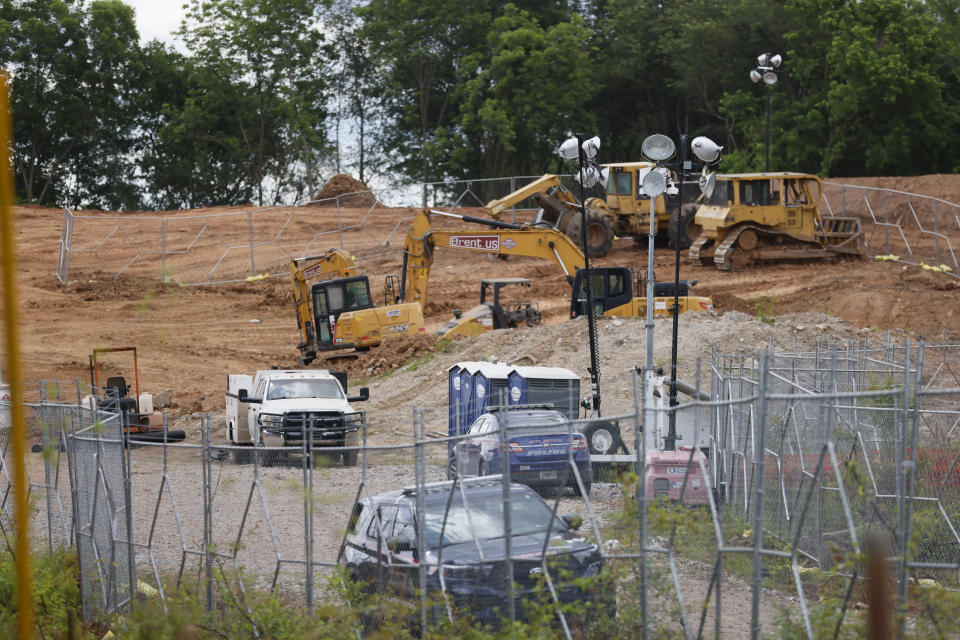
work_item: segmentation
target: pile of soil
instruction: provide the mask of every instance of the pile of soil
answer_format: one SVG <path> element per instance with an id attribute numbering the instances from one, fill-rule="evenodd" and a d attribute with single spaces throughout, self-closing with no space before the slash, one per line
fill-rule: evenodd
<path id="1" fill-rule="evenodd" d="M 382 374 L 389 370 L 403 367 L 435 350 L 436 337 L 431 333 L 420 333 L 394 336 L 383 341 L 380 346 L 373 349 L 361 357 L 356 359 L 339 362 L 330 368 L 346 370 L 351 378 L 358 376 L 370 376 Z"/>
<path id="2" fill-rule="evenodd" d="M 337 174 L 327 182 L 325 186 L 312 199 L 319 202 L 311 203 L 315 206 L 337 206 L 338 202 L 340 206 L 349 207 L 366 207 L 381 206 L 376 198 L 366 185 L 347 174 Z"/>

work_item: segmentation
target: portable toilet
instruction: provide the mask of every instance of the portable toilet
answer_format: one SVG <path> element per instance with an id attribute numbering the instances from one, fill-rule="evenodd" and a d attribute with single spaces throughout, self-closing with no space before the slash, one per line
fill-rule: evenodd
<path id="1" fill-rule="evenodd" d="M 461 383 L 460 378 L 461 366 L 458 362 L 448 369 L 448 422 L 449 436 L 458 433 L 462 424 L 460 410 L 461 403 L 460 396 L 460 391 Z"/>
<path id="2" fill-rule="evenodd" d="M 465 432 L 473 422 L 473 418 L 470 417 L 470 407 L 472 395 L 473 383 L 473 373 L 469 366 L 474 363 L 465 362 L 459 363 L 461 367 L 459 375 L 460 382 L 459 395 L 459 404 L 460 418 L 459 427 Z"/>
<path id="3" fill-rule="evenodd" d="M 471 423 L 484 413 L 489 406 L 495 406 L 507 401 L 508 375 L 512 369 L 508 364 L 500 363 L 478 362 L 480 363 L 469 363 L 475 366 L 467 368 L 473 370 L 473 391 L 471 402 L 470 418 Z"/>
<path id="4" fill-rule="evenodd" d="M 569 369 L 554 367 L 514 366 L 508 375 L 509 397 L 509 405 L 548 404 L 565 415 L 568 419 L 575 420 L 579 417 L 579 402 L 580 378 Z"/>

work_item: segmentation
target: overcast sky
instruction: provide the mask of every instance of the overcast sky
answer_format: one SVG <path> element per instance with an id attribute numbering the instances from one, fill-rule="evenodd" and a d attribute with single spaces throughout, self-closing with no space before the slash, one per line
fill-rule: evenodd
<path id="1" fill-rule="evenodd" d="M 183 7 L 184 0 L 124 0 L 124 2 L 134 8 L 137 27 L 142 43 L 155 39 L 174 46 L 180 51 L 185 52 L 182 41 L 175 41 L 171 33 L 179 28 L 181 21 L 185 14 Z"/>

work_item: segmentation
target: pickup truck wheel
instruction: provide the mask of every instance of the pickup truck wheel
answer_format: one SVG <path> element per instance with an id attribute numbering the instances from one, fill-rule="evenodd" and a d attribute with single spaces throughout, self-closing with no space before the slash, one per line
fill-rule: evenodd
<path id="1" fill-rule="evenodd" d="M 447 480 L 454 480 L 457 476 L 457 464 L 456 455 L 451 455 L 449 458 L 447 468 Z"/>
<path id="2" fill-rule="evenodd" d="M 277 454 L 273 451 L 267 451 L 261 441 L 261 443 L 256 446 L 254 455 L 256 455 L 259 461 L 260 466 L 267 467 L 272 467 L 275 461 L 273 457 Z"/>
<path id="3" fill-rule="evenodd" d="M 354 450 L 351 450 L 342 452 L 342 460 L 345 467 L 353 467 L 357 465 L 358 459 L 358 451 Z"/>

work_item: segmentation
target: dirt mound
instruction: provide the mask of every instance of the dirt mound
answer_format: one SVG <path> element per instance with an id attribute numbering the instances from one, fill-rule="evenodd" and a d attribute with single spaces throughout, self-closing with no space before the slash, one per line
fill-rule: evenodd
<path id="1" fill-rule="evenodd" d="M 389 370 L 405 366 L 429 353 L 434 352 L 436 340 L 434 335 L 426 333 L 395 336 L 383 341 L 381 345 L 373 349 L 354 360 L 349 360 L 330 367 L 345 370 L 351 378 L 357 376 L 369 376 L 381 374 Z"/>
<path id="2" fill-rule="evenodd" d="M 366 185 L 347 174 L 336 174 L 326 184 L 314 197 L 314 206 L 337 206 L 339 201 L 340 206 L 351 207 L 368 207 L 379 206 L 377 199 Z"/>

